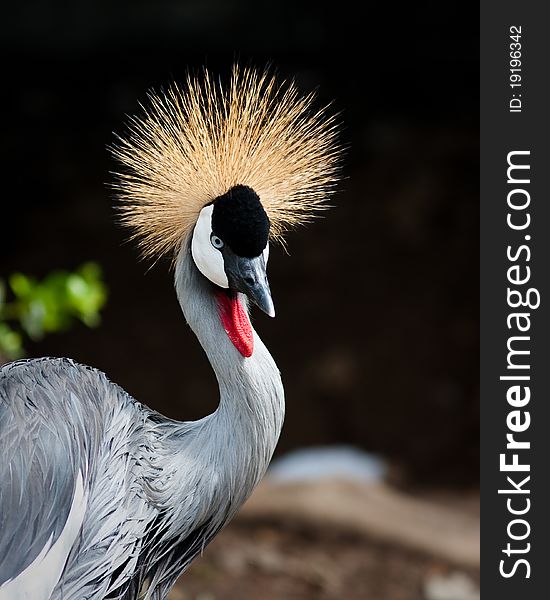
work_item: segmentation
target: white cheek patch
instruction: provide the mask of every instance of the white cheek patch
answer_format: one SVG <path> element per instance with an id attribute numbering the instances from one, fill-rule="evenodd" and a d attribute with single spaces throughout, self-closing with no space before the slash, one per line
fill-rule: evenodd
<path id="1" fill-rule="evenodd" d="M 269 256 L 269 241 L 266 245 L 265 249 L 263 251 L 264 264 L 267 266 L 267 264 Z"/>
<path id="2" fill-rule="evenodd" d="M 202 209 L 194 229 L 191 245 L 192 256 L 197 267 L 202 274 L 215 284 L 223 288 L 228 288 L 229 284 L 225 273 L 223 257 L 221 252 L 212 246 L 210 238 L 212 231 L 212 226 L 211 221 L 213 209 L 213 205 L 209 205 Z"/>

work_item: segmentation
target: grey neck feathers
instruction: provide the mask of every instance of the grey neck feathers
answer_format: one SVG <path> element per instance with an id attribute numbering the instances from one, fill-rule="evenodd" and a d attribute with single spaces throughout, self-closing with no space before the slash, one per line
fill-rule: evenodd
<path id="1" fill-rule="evenodd" d="M 176 263 L 175 287 L 185 318 L 205 351 L 217 378 L 220 391 L 220 405 L 214 413 L 195 423 L 189 439 L 194 440 L 193 449 L 209 473 L 214 469 L 218 483 L 217 490 L 211 489 L 213 506 L 224 502 L 224 495 L 231 499 L 227 508 L 228 518 L 236 511 L 265 473 L 278 439 L 284 416 L 284 393 L 278 369 L 268 351 L 258 335 L 254 331 L 254 351 L 251 357 L 245 359 L 232 344 L 221 324 L 213 286 L 198 270 L 194 264 L 189 247 L 189 242 L 185 242 Z"/>

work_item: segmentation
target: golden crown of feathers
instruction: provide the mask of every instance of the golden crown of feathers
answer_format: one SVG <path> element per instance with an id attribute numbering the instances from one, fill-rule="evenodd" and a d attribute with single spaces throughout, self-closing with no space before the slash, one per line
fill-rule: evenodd
<path id="1" fill-rule="evenodd" d="M 185 89 L 174 85 L 162 94 L 151 93 L 142 116 L 130 118 L 126 136 L 118 138 L 112 149 L 113 155 L 123 165 L 115 184 L 122 223 L 130 227 L 145 257 L 157 259 L 162 255 L 176 253 L 192 230 L 203 207 L 238 184 L 249 186 L 257 193 L 270 219 L 272 239 L 282 241 L 282 235 L 288 228 L 311 220 L 325 205 L 337 179 L 342 148 L 336 142 L 337 126 L 334 116 L 327 115 L 326 108 L 313 110 L 315 94 L 300 95 L 294 83 L 279 82 L 269 73 L 235 66 L 227 89 L 214 80 L 206 70 L 200 79 L 188 76 Z"/>

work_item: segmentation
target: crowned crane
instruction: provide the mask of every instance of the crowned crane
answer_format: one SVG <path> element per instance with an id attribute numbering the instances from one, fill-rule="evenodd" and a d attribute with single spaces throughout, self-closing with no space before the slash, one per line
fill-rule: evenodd
<path id="1" fill-rule="evenodd" d="M 324 109 L 313 110 L 314 94 L 301 96 L 294 83 L 279 82 L 271 73 L 235 67 L 227 88 L 207 73 L 188 78 L 184 87 L 151 94 L 142 114 L 129 120 L 127 132 L 111 148 L 121 167 L 115 184 L 121 221 L 130 228 L 145 257 L 155 260 L 166 254 L 173 258 L 176 293 L 186 320 L 207 355 L 219 383 L 219 407 L 211 414 L 195 422 L 176 422 L 139 403 L 99 371 L 64 358 L 45 358 L 14 362 L 0 368 L 0 600 L 158 600 L 165 599 L 176 579 L 232 517 L 264 475 L 279 437 L 284 415 L 284 395 L 278 367 L 250 323 L 248 300 L 271 316 L 275 314 L 266 272 L 270 240 L 280 240 L 288 228 L 307 221 L 325 206 L 338 174 L 340 157 L 335 120 Z"/>

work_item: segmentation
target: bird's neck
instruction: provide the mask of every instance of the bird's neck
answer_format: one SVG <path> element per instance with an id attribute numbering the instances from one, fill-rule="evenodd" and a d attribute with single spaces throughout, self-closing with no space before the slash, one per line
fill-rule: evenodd
<path id="1" fill-rule="evenodd" d="M 284 414 L 284 394 L 279 372 L 275 363 L 262 341 L 254 330 L 254 350 L 252 356 L 244 358 L 232 344 L 221 323 L 218 304 L 212 284 L 201 275 L 193 262 L 188 244 L 184 244 L 177 261 L 175 285 L 178 297 L 186 319 L 206 353 L 217 378 L 220 391 L 220 404 L 215 412 L 199 422 L 198 438 L 202 438 L 198 443 L 207 445 L 212 465 L 219 470 L 218 476 L 231 479 L 225 482 L 242 503 L 264 474 L 276 445 L 282 425 Z"/>

